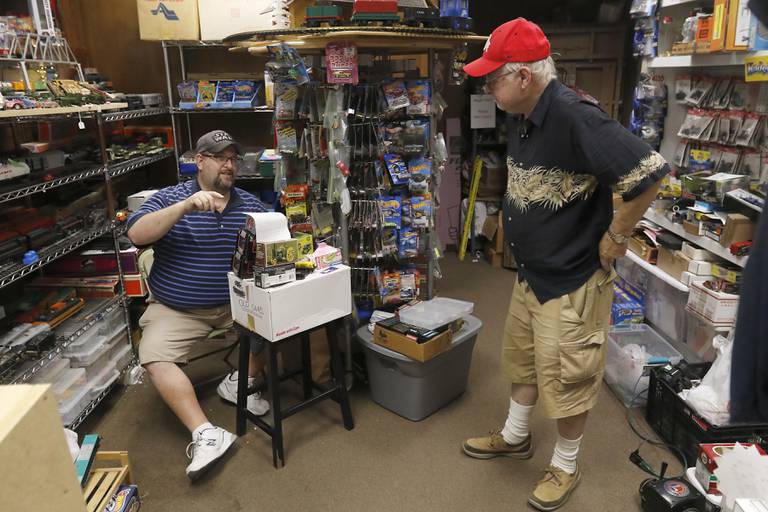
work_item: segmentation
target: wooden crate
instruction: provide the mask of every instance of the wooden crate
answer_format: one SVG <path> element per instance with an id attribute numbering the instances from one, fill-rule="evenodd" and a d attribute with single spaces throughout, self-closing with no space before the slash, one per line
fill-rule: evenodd
<path id="1" fill-rule="evenodd" d="M 102 512 L 116 492 L 120 485 L 132 483 L 131 469 L 127 451 L 104 451 L 97 452 L 93 467 L 83 490 L 88 512 Z"/>

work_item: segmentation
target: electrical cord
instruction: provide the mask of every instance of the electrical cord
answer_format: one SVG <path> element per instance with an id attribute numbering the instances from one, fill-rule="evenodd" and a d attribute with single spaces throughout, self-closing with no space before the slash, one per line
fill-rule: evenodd
<path id="1" fill-rule="evenodd" d="M 674 445 L 663 441 L 652 439 L 641 433 L 633 422 L 632 417 L 632 412 L 634 405 L 641 396 L 648 391 L 647 387 L 639 391 L 636 390 L 643 376 L 642 373 L 638 378 L 633 387 L 634 395 L 627 409 L 625 417 L 627 423 L 632 431 L 641 441 L 636 449 L 630 453 L 629 460 L 645 472 L 657 478 L 663 478 L 664 475 L 657 474 L 645 460 L 640 456 L 639 452 L 643 445 L 647 443 L 658 447 L 665 448 L 669 451 L 679 455 L 683 465 L 682 473 L 674 478 L 683 478 L 686 470 L 688 466 L 688 462 L 684 452 Z M 665 462 L 662 467 L 667 467 Z"/>

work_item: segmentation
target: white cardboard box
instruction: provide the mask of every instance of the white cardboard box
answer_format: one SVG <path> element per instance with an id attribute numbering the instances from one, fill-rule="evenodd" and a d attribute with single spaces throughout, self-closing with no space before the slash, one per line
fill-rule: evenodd
<path id="1" fill-rule="evenodd" d="M 699 282 L 709 280 L 715 276 L 709 275 L 697 275 L 687 271 L 682 273 L 681 280 L 682 283 L 687 286 L 690 286 L 692 282 Z"/>
<path id="2" fill-rule="evenodd" d="M 155 189 L 150 190 L 144 190 L 133 194 L 128 196 L 127 201 L 128 209 L 133 212 L 136 212 L 143 204 L 149 198 L 158 191 Z"/>
<path id="3" fill-rule="evenodd" d="M 290 28 L 290 14 L 284 0 L 198 0 L 201 40 L 221 40 L 231 35 L 244 32 L 276 29 L 281 28 Z"/>
<path id="4" fill-rule="evenodd" d="M 719 326 L 729 326 L 735 324 L 739 299 L 738 295 L 723 293 L 711 290 L 707 288 L 700 282 L 693 282 L 690 287 L 690 292 L 687 304 L 690 309 L 702 316 L 713 324 Z"/>
<path id="5" fill-rule="evenodd" d="M 712 275 L 712 267 L 711 262 L 707 261 L 703 261 L 691 260 L 688 267 L 688 272 L 698 275 Z"/>
<path id="6" fill-rule="evenodd" d="M 342 265 L 316 272 L 302 280 L 267 289 L 258 288 L 252 279 L 239 279 L 233 272 L 228 273 L 231 307 L 234 321 L 270 341 L 278 341 L 350 314 L 352 305 L 351 288 L 351 273 L 349 267 Z"/>
<path id="7" fill-rule="evenodd" d="M 692 260 L 707 261 L 715 261 L 715 255 L 705 249 L 699 248 L 687 242 L 683 242 L 682 247 L 682 251 L 688 258 Z"/>

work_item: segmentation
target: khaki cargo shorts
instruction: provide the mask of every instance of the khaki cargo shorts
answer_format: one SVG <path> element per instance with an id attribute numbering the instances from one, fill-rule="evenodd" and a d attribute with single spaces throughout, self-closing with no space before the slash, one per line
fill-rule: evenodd
<path id="1" fill-rule="evenodd" d="M 605 364 L 606 340 L 614 291 L 612 282 L 617 274 L 599 269 L 581 288 L 541 305 L 526 281 L 515 283 L 506 322 L 503 343 L 502 366 L 513 384 L 537 384 L 539 395 L 538 403 L 547 417 L 555 419 L 574 416 L 590 410 L 596 404 Z"/>
<path id="2" fill-rule="evenodd" d="M 150 301 L 146 310 L 139 320 L 139 325 L 142 330 L 141 340 L 138 347 L 140 364 L 144 365 L 153 362 L 164 362 L 187 363 L 189 355 L 195 343 L 204 340 L 213 330 L 230 328 L 233 323 L 230 305 L 228 304 L 212 308 L 183 310 L 174 309 L 156 301 Z"/>

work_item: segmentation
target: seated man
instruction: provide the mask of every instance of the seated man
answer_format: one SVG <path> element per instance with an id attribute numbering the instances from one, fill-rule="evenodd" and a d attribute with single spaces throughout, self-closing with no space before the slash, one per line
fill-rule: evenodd
<path id="1" fill-rule="evenodd" d="M 189 378 L 177 365 L 186 363 L 194 344 L 204 339 L 212 330 L 229 327 L 232 323 L 227 276 L 239 229 L 244 225 L 247 212 L 266 212 L 264 205 L 253 195 L 234 186 L 242 147 L 226 132 L 217 129 L 204 135 L 197 141 L 195 158 L 198 170 L 197 178 L 160 190 L 149 199 L 128 220 L 128 237 L 138 247 L 152 245 L 154 250 L 154 261 L 149 279 L 151 294 L 149 304 L 139 322 L 143 332 L 139 348 L 139 359 L 162 398 L 192 434 L 190 463 L 186 470 L 187 477 L 194 479 L 221 457 L 235 441 L 235 435 L 210 423 L 201 408 Z M 218 388 L 219 396 L 236 404 L 237 377 L 235 372 L 225 378 Z M 248 396 L 247 408 L 254 414 L 263 416 L 269 409 L 269 404 L 258 393 Z M 253 378 L 264 366 L 264 361 L 252 353 L 249 368 L 249 385 L 253 384 Z"/>

